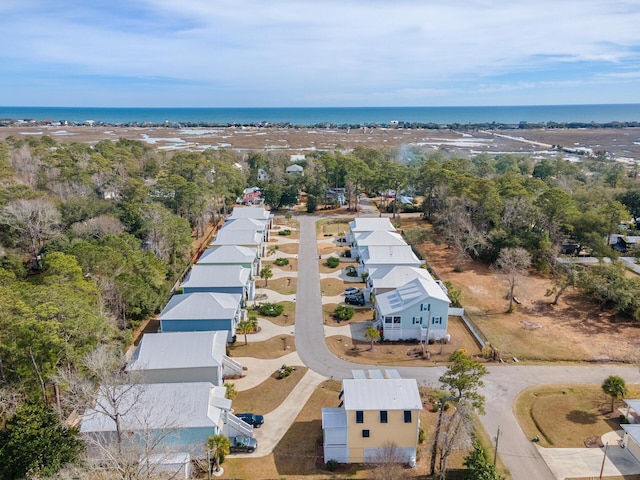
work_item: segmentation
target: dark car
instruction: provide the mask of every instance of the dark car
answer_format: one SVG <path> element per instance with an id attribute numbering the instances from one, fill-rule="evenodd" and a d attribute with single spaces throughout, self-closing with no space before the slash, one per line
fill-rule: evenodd
<path id="1" fill-rule="evenodd" d="M 364 297 L 359 295 L 346 295 L 345 298 L 345 303 L 354 305 L 358 305 L 363 306 L 365 303 Z"/>
<path id="2" fill-rule="evenodd" d="M 240 413 L 235 415 L 236 417 L 251 425 L 256 428 L 259 428 L 264 422 L 264 417 L 261 415 L 256 415 L 252 413 Z"/>
<path id="3" fill-rule="evenodd" d="M 258 443 L 256 439 L 245 435 L 241 435 L 234 437 L 230 438 L 231 443 L 230 452 L 235 453 L 252 453 L 258 448 Z"/>

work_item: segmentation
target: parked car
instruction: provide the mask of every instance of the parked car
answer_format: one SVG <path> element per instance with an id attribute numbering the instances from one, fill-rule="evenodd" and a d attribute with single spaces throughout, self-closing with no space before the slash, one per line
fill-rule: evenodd
<path id="1" fill-rule="evenodd" d="M 259 428 L 264 422 L 264 417 L 261 415 L 256 415 L 252 413 L 240 413 L 235 415 L 238 418 L 242 419 L 243 421 L 256 428 Z"/>
<path id="2" fill-rule="evenodd" d="M 345 303 L 355 305 L 363 306 L 365 303 L 364 297 L 359 295 L 346 295 L 345 298 Z"/>
<path id="3" fill-rule="evenodd" d="M 346 289 L 344 293 L 346 295 L 357 295 L 361 293 L 361 291 L 359 288 L 355 287 L 350 287 Z"/>
<path id="4" fill-rule="evenodd" d="M 244 435 L 241 435 L 230 438 L 231 442 L 230 452 L 235 453 L 252 453 L 256 450 L 258 446 L 258 442 L 255 438 Z"/>

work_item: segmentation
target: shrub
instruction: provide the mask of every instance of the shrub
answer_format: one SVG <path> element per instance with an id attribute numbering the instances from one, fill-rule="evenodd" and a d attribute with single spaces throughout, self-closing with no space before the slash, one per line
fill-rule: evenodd
<path id="1" fill-rule="evenodd" d="M 269 303 L 265 303 L 260 305 L 259 310 L 260 314 L 265 316 L 272 317 L 276 317 L 282 314 L 284 309 L 284 306 L 280 304 Z"/>
<path id="2" fill-rule="evenodd" d="M 347 320 L 351 319 L 355 313 L 355 309 L 353 307 L 342 305 L 336 307 L 333 315 L 338 321 Z"/>
<path id="3" fill-rule="evenodd" d="M 291 374 L 294 370 L 294 368 L 285 364 L 284 363 L 278 371 L 278 379 L 282 379 L 291 375 Z"/>
<path id="4" fill-rule="evenodd" d="M 278 235 L 287 236 L 292 234 L 290 233 L 292 233 L 290 229 L 283 229 L 285 230 L 280 230 L 278 233 Z"/>
<path id="5" fill-rule="evenodd" d="M 328 257 L 326 261 L 327 266 L 328 266 L 331 268 L 336 268 L 339 264 L 340 263 L 339 258 L 335 257 Z"/>
<path id="6" fill-rule="evenodd" d="M 331 459 L 326 462 L 326 468 L 331 472 L 335 471 L 339 467 L 339 463 L 334 459 Z"/>
<path id="7" fill-rule="evenodd" d="M 274 261 L 275 265 L 280 266 L 284 266 L 289 265 L 289 260 L 286 258 L 281 258 L 278 258 Z"/>
<path id="8" fill-rule="evenodd" d="M 419 427 L 418 441 L 421 445 L 426 439 L 426 435 L 423 429 Z"/>

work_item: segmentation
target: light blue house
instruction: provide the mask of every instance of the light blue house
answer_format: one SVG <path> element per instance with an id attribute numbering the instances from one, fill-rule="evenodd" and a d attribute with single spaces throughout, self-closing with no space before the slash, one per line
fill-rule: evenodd
<path id="1" fill-rule="evenodd" d="M 359 258 L 358 273 L 360 274 L 365 273 L 369 274 L 370 270 L 376 268 L 392 266 L 400 266 L 419 267 L 424 264 L 415 254 L 410 245 L 389 245 L 387 246 L 373 245 L 371 246 L 363 247 Z"/>
<path id="2" fill-rule="evenodd" d="M 238 265 L 203 265 L 197 264 L 192 267 L 181 286 L 184 293 L 207 292 L 219 293 L 238 294 L 245 300 L 253 300 L 255 293 L 255 283 L 252 278 L 251 269 Z"/>
<path id="3" fill-rule="evenodd" d="M 255 250 L 258 256 L 261 257 L 265 256 L 266 249 L 265 242 L 263 238 L 263 234 L 255 230 L 238 230 L 222 228 L 217 233 L 215 238 L 210 242 L 210 246 L 215 247 L 227 245 L 243 246 Z"/>
<path id="4" fill-rule="evenodd" d="M 220 231 L 244 231 L 242 230 L 254 231 L 262 235 L 263 242 L 268 242 L 270 239 L 270 232 L 268 220 L 259 220 L 252 218 L 228 218 L 225 222 Z"/>
<path id="5" fill-rule="evenodd" d="M 443 338 L 450 339 L 447 329 L 448 325 L 448 314 L 450 301 L 443 289 L 433 280 L 429 281 L 423 278 L 416 278 L 392 291 L 380 294 L 375 296 L 376 320 L 375 326 L 382 330 L 385 340 L 404 340 L 413 339 L 424 341 L 431 339 L 439 340 Z"/>
<path id="6" fill-rule="evenodd" d="M 246 311 L 241 308 L 242 296 L 238 294 L 201 292 L 173 295 L 159 316 L 161 332 L 227 331 L 227 341 L 231 341 L 236 332 L 236 327 L 239 322 L 246 317 Z"/>

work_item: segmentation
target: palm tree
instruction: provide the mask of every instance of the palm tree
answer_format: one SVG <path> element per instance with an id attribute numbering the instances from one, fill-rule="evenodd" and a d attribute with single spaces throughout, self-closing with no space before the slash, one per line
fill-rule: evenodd
<path id="1" fill-rule="evenodd" d="M 615 411 L 614 410 L 614 403 L 617 398 L 624 397 L 628 393 L 625 381 L 619 376 L 612 375 L 606 378 L 601 386 L 603 392 L 611 397 L 611 412 Z"/>
<path id="2" fill-rule="evenodd" d="M 368 327 L 364 334 L 365 338 L 369 339 L 371 343 L 370 350 L 374 349 L 373 348 L 374 341 L 375 341 L 379 340 L 380 336 L 380 332 L 376 327 L 372 326 Z"/>
<path id="3" fill-rule="evenodd" d="M 231 445 L 230 440 L 224 435 L 220 434 L 216 434 L 209 437 L 207 441 L 207 447 L 213 458 L 215 462 L 215 472 L 220 472 L 221 457 L 223 460 L 225 456 L 229 454 Z"/>
<path id="4" fill-rule="evenodd" d="M 244 336 L 246 346 L 248 344 L 247 337 L 248 334 L 254 332 L 257 328 L 257 317 L 249 317 L 239 322 L 236 327 L 236 331 Z"/>
<path id="5" fill-rule="evenodd" d="M 265 287 L 269 286 L 268 285 L 268 279 L 273 277 L 273 274 L 271 265 L 266 265 L 265 267 L 260 270 L 260 278 L 265 279 Z"/>
<path id="6" fill-rule="evenodd" d="M 224 383 L 224 387 L 226 388 L 225 397 L 228 399 L 233 400 L 236 396 L 238 392 L 237 391 L 234 383 Z"/>

